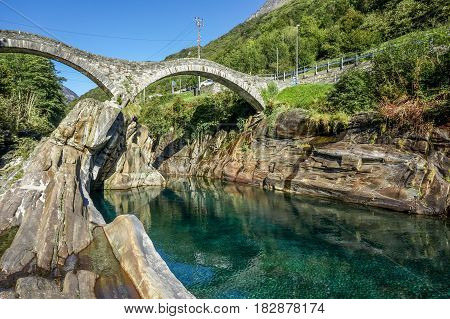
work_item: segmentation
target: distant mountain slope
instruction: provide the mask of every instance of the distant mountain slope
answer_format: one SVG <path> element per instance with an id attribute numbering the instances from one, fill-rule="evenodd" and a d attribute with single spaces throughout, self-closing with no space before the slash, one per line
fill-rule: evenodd
<path id="1" fill-rule="evenodd" d="M 295 40 L 297 32 L 295 25 L 299 25 L 300 51 L 300 65 L 310 64 L 318 60 L 337 57 L 345 54 L 362 52 L 379 45 L 384 42 L 417 30 L 422 30 L 448 24 L 450 13 L 450 7 L 447 0 L 340 0 L 268 0 L 258 13 L 252 18 L 236 27 L 226 34 L 206 45 L 202 50 L 202 57 L 212 60 L 240 71 L 253 74 L 272 73 L 276 70 L 276 52 L 278 47 L 279 55 L 279 65 L 281 70 L 292 70 L 295 66 Z M 166 58 L 168 59 L 191 57 L 196 55 L 196 48 L 187 48 Z"/>
<path id="2" fill-rule="evenodd" d="M 274 10 L 282 6 L 291 1 L 292 0 L 267 0 L 259 10 L 248 19 L 249 20 L 263 15 L 273 11 Z"/>
<path id="3" fill-rule="evenodd" d="M 79 96 L 74 92 L 68 88 L 64 86 L 62 86 L 62 91 L 66 99 L 69 103 L 79 98 Z"/>

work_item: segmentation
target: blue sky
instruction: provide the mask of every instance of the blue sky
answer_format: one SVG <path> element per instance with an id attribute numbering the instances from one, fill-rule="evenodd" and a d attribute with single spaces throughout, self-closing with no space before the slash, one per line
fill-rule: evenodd
<path id="1" fill-rule="evenodd" d="M 145 60 L 160 60 L 183 48 L 196 45 L 196 30 L 193 17 L 199 16 L 205 18 L 205 27 L 202 33 L 202 45 L 224 34 L 238 24 L 244 21 L 263 4 L 266 0 L 232 0 L 218 1 L 208 0 L 132 1 L 78 0 L 74 1 L 54 0 L 0 0 L 0 29 L 22 30 L 48 36 L 39 26 L 46 30 L 59 40 L 78 48 L 102 55 L 140 61 Z M 97 85 L 78 72 L 60 63 L 55 63 L 61 75 L 67 79 L 65 85 L 80 95 Z M 10 9 L 5 3 L 15 10 Z"/>

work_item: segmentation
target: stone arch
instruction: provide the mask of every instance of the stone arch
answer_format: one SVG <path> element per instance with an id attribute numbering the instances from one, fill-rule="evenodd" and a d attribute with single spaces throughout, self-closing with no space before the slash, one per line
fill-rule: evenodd
<path id="1" fill-rule="evenodd" d="M 95 83 L 106 92 L 112 98 L 117 92 L 117 90 L 107 77 L 98 70 L 95 65 L 95 59 L 91 59 L 96 56 L 80 50 L 75 49 L 56 41 L 46 38 L 31 34 L 25 33 L 18 31 L 0 31 L 0 53 L 21 53 L 39 56 L 55 60 L 64 64 L 78 71 L 83 74 Z"/>
<path id="2" fill-rule="evenodd" d="M 176 60 L 162 62 L 155 64 L 153 70 L 141 78 L 145 79 L 138 86 L 138 93 L 142 92 L 147 86 L 158 81 L 172 76 L 183 75 L 189 75 L 200 76 L 211 79 L 225 86 L 239 95 L 243 98 L 258 112 L 264 111 L 265 105 L 264 101 L 261 95 L 261 90 L 266 84 L 265 80 L 242 73 L 231 69 L 214 62 L 208 60 L 198 59 L 180 59 Z"/>
<path id="3" fill-rule="evenodd" d="M 0 52 L 33 54 L 53 59 L 69 66 L 82 73 L 92 80 L 110 96 L 116 98 L 118 103 L 124 106 L 147 86 L 159 80 L 176 75 L 197 75 L 209 78 L 228 87 L 242 97 L 258 112 L 264 111 L 265 104 L 260 91 L 267 86 L 267 80 L 256 76 L 251 76 L 231 69 L 211 61 L 200 59 L 182 59 L 160 62 L 136 62 L 100 56 L 71 47 L 55 40 L 38 35 L 16 31 L 10 31 L 0 30 Z"/>

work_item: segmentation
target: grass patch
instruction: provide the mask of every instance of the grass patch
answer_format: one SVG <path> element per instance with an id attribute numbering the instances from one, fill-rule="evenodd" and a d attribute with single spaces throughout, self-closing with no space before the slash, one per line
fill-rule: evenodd
<path id="1" fill-rule="evenodd" d="M 292 109 L 296 108 L 306 110 L 310 116 L 311 124 L 322 127 L 331 132 L 336 130 L 341 126 L 346 127 L 350 120 L 350 116 L 341 112 L 328 112 L 326 106 L 329 93 L 331 92 L 334 86 L 333 84 L 319 84 L 305 84 L 287 88 L 280 92 L 275 98 L 270 114 L 267 115 L 267 120 L 269 127 L 274 127 L 276 122 L 280 115 Z"/>
<path id="2" fill-rule="evenodd" d="M 312 109 L 326 101 L 328 93 L 332 90 L 334 84 L 304 84 L 287 88 L 282 91 L 277 95 L 276 100 L 281 103 L 284 103 L 292 107 L 296 108 L 300 108 L 308 110 Z"/>

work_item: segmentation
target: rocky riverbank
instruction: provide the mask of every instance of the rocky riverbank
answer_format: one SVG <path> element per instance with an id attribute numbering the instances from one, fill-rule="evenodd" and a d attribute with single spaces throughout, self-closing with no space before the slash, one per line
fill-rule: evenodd
<path id="1" fill-rule="evenodd" d="M 449 125 L 436 128 L 426 136 L 394 134 L 389 132 L 384 125 L 369 114 L 354 117 L 346 128 L 329 128 L 313 123 L 301 110 L 294 110 L 280 116 L 274 124 L 269 125 L 266 119 L 253 119 L 242 133 L 220 131 L 216 134 L 203 136 L 191 142 L 167 136 L 157 145 L 153 146 L 154 152 L 147 157 L 153 158 L 153 164 L 163 175 L 180 176 L 201 176 L 223 179 L 229 181 L 249 184 L 265 188 L 336 199 L 349 202 L 384 208 L 406 213 L 445 217 L 449 214 L 449 188 L 450 162 L 448 156 L 450 141 L 450 129 Z"/>
<path id="2" fill-rule="evenodd" d="M 169 134 L 159 140 L 152 138 L 147 129 L 134 121 L 126 121 L 118 105 L 111 102 L 102 103 L 87 99 L 76 105 L 51 136 L 39 143 L 29 160 L 23 164 L 13 163 L 1 179 L 0 213 L 0 298 L 194 298 L 171 272 L 154 248 L 140 221 L 135 216 L 121 216 L 108 225 L 94 206 L 89 194 L 94 188 L 127 189 L 145 186 L 163 185 L 166 179 L 160 174 L 174 176 L 203 176 L 279 190 L 335 199 L 408 213 L 442 217 L 449 217 L 449 125 L 436 128 L 426 136 L 391 134 L 381 123 L 368 114 L 355 117 L 347 127 L 330 127 L 315 124 L 299 109 L 281 115 L 272 125 L 264 116 L 250 118 L 242 131 L 219 131 L 189 141 Z"/>

